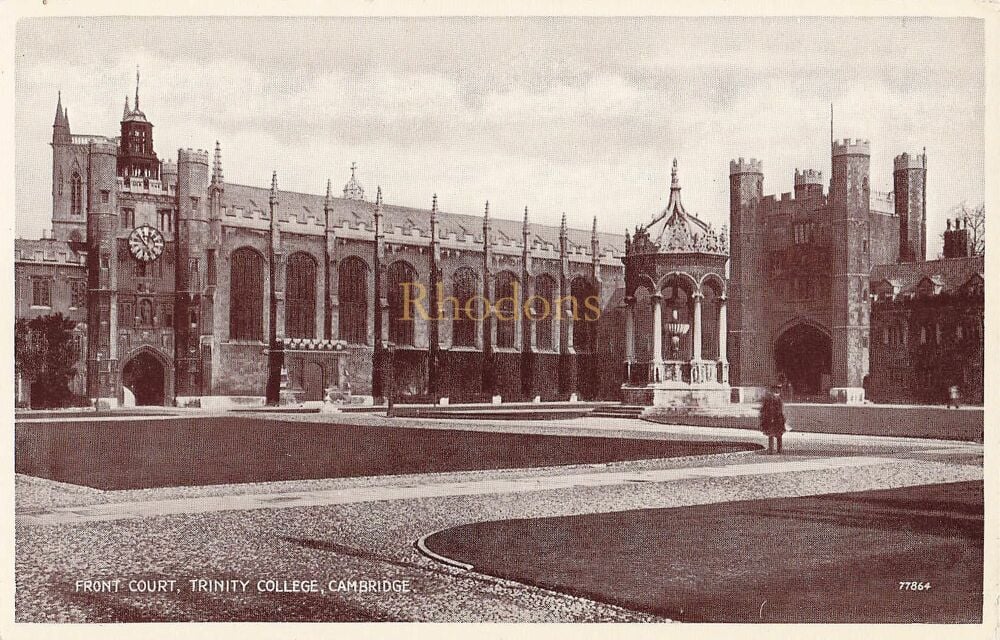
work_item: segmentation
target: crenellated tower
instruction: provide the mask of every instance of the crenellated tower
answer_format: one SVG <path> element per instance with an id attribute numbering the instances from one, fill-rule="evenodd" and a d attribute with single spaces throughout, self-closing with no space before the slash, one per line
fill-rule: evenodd
<path id="1" fill-rule="evenodd" d="M 926 153 L 916 154 L 903 153 L 894 158 L 894 173 L 895 212 L 899 220 L 899 262 L 921 262 L 926 260 Z"/>
<path id="2" fill-rule="evenodd" d="M 823 176 L 822 171 L 811 169 L 805 169 L 801 171 L 796 167 L 794 177 L 794 196 L 796 200 L 823 197 Z"/>
<path id="3" fill-rule="evenodd" d="M 831 395 L 849 402 L 863 399 L 863 385 L 869 362 L 869 328 L 870 304 L 868 289 L 871 268 L 869 239 L 871 231 L 869 174 L 870 170 L 870 146 L 867 140 L 843 139 L 832 144 L 832 173 L 830 199 L 831 247 L 832 251 L 830 315 L 832 356 L 831 363 Z"/>
<path id="4" fill-rule="evenodd" d="M 88 397 L 96 401 L 98 408 L 117 407 L 118 363 L 123 354 L 119 354 L 116 337 L 118 315 L 117 300 L 118 250 L 116 235 L 118 224 L 116 161 L 116 147 L 113 143 L 92 141 L 88 144 L 87 190 L 88 288 L 87 323 L 88 330 L 87 371 Z"/>
<path id="5" fill-rule="evenodd" d="M 206 283 L 207 254 L 210 232 L 207 197 L 209 184 L 209 153 L 203 150 L 180 149 L 178 153 L 177 172 L 177 222 L 175 238 L 176 251 L 175 268 L 175 325 L 174 329 L 175 365 L 175 390 L 178 397 L 198 396 L 209 391 L 204 390 L 201 366 L 201 336 L 212 332 L 211 327 L 205 325 L 202 306 Z"/>
<path id="6" fill-rule="evenodd" d="M 760 204 L 763 194 L 763 182 L 762 161 L 752 158 L 747 160 L 741 157 L 730 162 L 730 282 L 728 308 L 728 333 L 727 350 L 730 355 L 730 378 L 734 386 L 746 386 L 770 384 L 765 378 L 768 366 L 761 354 L 770 352 L 765 346 L 769 337 L 766 333 L 765 299 L 761 293 L 760 280 L 764 272 L 766 231 Z"/>

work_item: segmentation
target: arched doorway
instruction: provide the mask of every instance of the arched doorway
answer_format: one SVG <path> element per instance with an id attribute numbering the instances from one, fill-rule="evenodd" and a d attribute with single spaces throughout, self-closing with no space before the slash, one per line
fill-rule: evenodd
<path id="1" fill-rule="evenodd" d="M 304 364 L 302 385 L 304 393 L 303 400 L 322 400 L 325 394 L 323 368 L 320 364 L 313 362 L 307 362 Z"/>
<path id="2" fill-rule="evenodd" d="M 784 377 L 792 386 L 791 390 L 797 400 L 807 396 L 817 396 L 823 394 L 827 389 L 831 367 L 831 344 L 830 337 L 814 325 L 803 323 L 792 326 L 782 333 L 776 342 L 774 351 L 776 369 L 779 375 Z"/>
<path id="3" fill-rule="evenodd" d="M 149 351 L 141 351 L 126 363 L 122 371 L 122 386 L 128 388 L 134 396 L 136 406 L 144 405 L 161 406 L 165 405 L 166 397 L 166 372 L 163 363 Z"/>

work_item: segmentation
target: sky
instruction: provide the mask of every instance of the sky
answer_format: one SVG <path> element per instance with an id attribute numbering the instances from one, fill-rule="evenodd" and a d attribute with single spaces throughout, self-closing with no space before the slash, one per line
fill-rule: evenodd
<path id="1" fill-rule="evenodd" d="M 600 230 L 618 233 L 650 220 L 668 202 L 671 159 L 677 158 L 685 208 L 720 226 L 728 221 L 728 162 L 738 156 L 763 159 L 766 194 L 792 191 L 795 168 L 820 168 L 829 179 L 830 103 L 834 105 L 834 136 L 871 139 L 871 189 L 891 191 L 893 156 L 928 149 L 928 257 L 936 256 L 947 211 L 962 201 L 978 205 L 984 198 L 983 29 L 979 20 L 957 18 L 165 18 L 24 18 L 17 26 L 15 107 L 16 233 L 38 238 L 51 216 L 51 128 L 59 90 L 74 134 L 118 135 L 125 96 L 134 96 L 136 67 L 141 69 L 140 106 L 154 126 L 155 148 L 161 159 L 176 158 L 178 147 L 211 149 L 220 141 L 226 182 L 268 186 L 275 170 L 282 189 L 322 194 L 328 177 L 339 194 L 357 161 L 357 177 L 371 198 L 379 184 L 388 203 L 427 208 L 436 192 L 442 211 L 480 214 L 487 199 L 493 216 L 519 219 L 526 205 L 534 222 L 557 224 L 564 211 L 571 226 L 588 228 L 596 215 Z"/>

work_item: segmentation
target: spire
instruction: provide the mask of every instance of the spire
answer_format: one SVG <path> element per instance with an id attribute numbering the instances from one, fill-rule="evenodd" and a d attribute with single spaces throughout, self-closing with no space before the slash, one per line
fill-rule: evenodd
<path id="1" fill-rule="evenodd" d="M 687 213 L 682 203 L 680 194 L 681 188 L 679 184 L 678 171 L 678 162 L 675 157 L 672 162 L 671 177 L 671 187 L 669 199 L 665 214 L 672 217 L 682 213 L 686 217 Z"/>
<path id="2" fill-rule="evenodd" d="M 60 125 L 64 119 L 64 114 L 63 109 L 61 103 L 61 89 L 57 94 L 57 106 L 54 121 L 55 125 Z"/>
<path id="3" fill-rule="evenodd" d="M 221 147 L 219 142 L 217 139 L 215 146 L 213 168 L 211 179 L 211 185 L 221 186 L 224 183 L 221 154 Z"/>
<path id="4" fill-rule="evenodd" d="M 123 114 L 123 120 L 127 118 L 131 112 L 129 104 L 129 98 L 126 94 L 125 98 Z"/>
<path id="5" fill-rule="evenodd" d="M 324 205 L 328 207 L 332 204 L 332 182 L 329 178 L 326 187 L 326 192 L 324 200 Z"/>
<path id="6" fill-rule="evenodd" d="M 57 104 L 53 127 L 53 143 L 64 144 L 69 144 L 71 141 L 68 118 L 68 110 L 64 110 L 61 103 L 61 90 L 57 97 Z"/>
<path id="7" fill-rule="evenodd" d="M 436 224 L 437 220 L 438 210 L 438 205 L 437 196 L 435 192 L 432 197 L 431 222 L 432 224 Z"/>
<path id="8" fill-rule="evenodd" d="M 54 121 L 54 126 L 68 126 L 67 116 L 61 104 L 61 91 L 59 91 L 57 95 L 57 106 Z"/>
<path id="9" fill-rule="evenodd" d="M 383 215 L 382 210 L 382 196 L 381 187 L 378 185 L 376 196 L 374 211 L 374 219 L 375 233 L 377 237 L 380 237 L 383 232 L 381 223 Z"/>
<path id="10" fill-rule="evenodd" d="M 278 186 L 277 175 L 276 171 L 273 171 L 272 178 L 272 183 L 269 196 L 269 202 L 272 206 L 276 206 L 278 203 Z"/>
<path id="11" fill-rule="evenodd" d="M 489 201 L 487 200 L 485 204 L 484 217 L 483 221 L 484 229 L 491 227 L 489 212 Z"/>
<path id="12" fill-rule="evenodd" d="M 563 211 L 560 226 L 560 237 L 567 237 L 567 222 L 566 213 Z"/>
<path id="13" fill-rule="evenodd" d="M 139 106 L 139 90 L 140 78 L 139 67 L 137 64 L 136 71 L 136 79 L 135 102 L 135 111 L 138 112 L 140 111 Z"/>
<path id="14" fill-rule="evenodd" d="M 600 244 L 597 231 L 597 217 L 594 216 L 592 225 L 591 236 L 591 243 L 592 259 L 595 264 L 599 261 L 600 255 Z"/>

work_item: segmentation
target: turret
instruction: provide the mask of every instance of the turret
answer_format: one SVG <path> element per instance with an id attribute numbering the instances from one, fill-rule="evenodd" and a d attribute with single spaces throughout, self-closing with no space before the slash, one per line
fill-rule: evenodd
<path id="1" fill-rule="evenodd" d="M 870 306 L 868 288 L 871 265 L 869 239 L 871 231 L 869 179 L 870 163 L 870 146 L 868 140 L 845 140 L 833 142 L 830 202 L 832 264 L 831 269 L 831 384 L 834 389 L 831 393 L 847 401 L 861 401 L 864 396 L 863 383 L 869 364 L 869 328 Z"/>
<path id="2" fill-rule="evenodd" d="M 760 212 L 760 203 L 763 197 L 763 182 L 762 161 L 752 158 L 748 160 L 741 157 L 730 162 L 730 274 L 728 336 L 727 351 L 735 357 L 731 362 L 730 377 L 732 384 L 742 386 L 769 385 L 768 364 L 757 354 L 762 353 L 767 339 L 764 305 L 764 297 L 760 292 L 760 278 L 764 271 L 764 251 L 765 231 Z"/>
<path id="3" fill-rule="evenodd" d="M 117 300 L 118 250 L 116 234 L 118 229 L 117 184 L 115 169 L 115 145 L 104 142 L 91 142 L 87 149 L 87 197 L 88 283 L 90 298 L 87 307 L 87 328 L 88 332 L 87 373 L 88 396 L 97 401 L 98 406 L 114 406 L 117 402 L 116 386 L 117 362 L 119 358 L 117 338 Z"/>
<path id="4" fill-rule="evenodd" d="M 160 174 L 161 176 L 161 181 L 165 188 L 169 186 L 174 186 L 176 189 L 178 172 L 176 161 L 171 159 L 161 164 Z"/>
<path id="5" fill-rule="evenodd" d="M 899 262 L 920 262 L 926 260 L 926 154 L 912 154 L 904 153 L 894 158 L 894 172 L 895 212 L 899 219 Z"/>
<path id="6" fill-rule="evenodd" d="M 794 177 L 794 195 L 795 199 L 821 198 L 823 195 L 823 178 L 822 171 L 811 169 L 805 169 L 801 171 L 796 167 Z"/>
<path id="7" fill-rule="evenodd" d="M 200 360 L 201 347 L 200 338 L 203 331 L 209 334 L 211 327 L 205 325 L 201 299 L 207 283 L 207 248 L 210 236 L 208 216 L 209 154 L 206 150 L 180 149 L 178 153 L 176 198 L 177 206 L 177 223 L 175 237 L 175 337 L 174 341 L 176 365 L 175 389 L 178 397 L 203 394 Z"/>
<path id="8" fill-rule="evenodd" d="M 352 162 L 350 167 L 351 171 L 351 175 L 349 180 L 345 185 L 343 189 L 343 196 L 345 199 L 364 200 L 364 189 L 358 182 L 355 175 L 356 167 L 356 163 Z"/>

